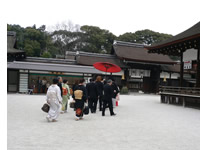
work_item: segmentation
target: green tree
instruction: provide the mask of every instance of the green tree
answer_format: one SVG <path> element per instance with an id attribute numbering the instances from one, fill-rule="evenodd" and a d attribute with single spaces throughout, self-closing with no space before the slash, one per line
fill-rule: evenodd
<path id="1" fill-rule="evenodd" d="M 111 49 L 113 42 L 116 37 L 116 36 L 107 30 L 101 29 L 98 27 L 93 26 L 89 26 L 85 25 L 86 26 L 81 26 L 80 30 L 84 33 L 84 37 L 83 42 L 85 46 L 82 49 L 82 50 L 87 51 L 99 53 L 101 53 L 102 49 L 103 51 L 105 50 L 109 53 Z"/>
<path id="2" fill-rule="evenodd" d="M 16 41 L 17 39 L 16 47 L 19 49 L 24 49 L 24 28 L 20 27 L 22 26 L 17 25 L 13 24 L 15 25 L 11 25 L 7 24 L 7 31 L 15 31 L 16 33 Z"/>
<path id="3" fill-rule="evenodd" d="M 46 31 L 46 27 L 47 26 L 43 25 L 38 28 L 34 24 L 32 27 L 28 27 L 24 28 L 19 25 L 13 25 L 7 24 L 7 31 L 16 31 L 17 41 L 16 48 L 21 49 L 27 52 L 27 56 L 38 57 L 43 56 L 46 52 L 50 53 L 51 57 L 56 57 L 57 54 L 65 55 L 65 51 L 83 51 L 99 53 L 110 53 L 112 46 L 114 40 L 118 40 L 127 42 L 138 43 L 149 45 L 160 42 L 167 39 L 171 37 L 172 35 L 155 32 L 147 29 L 145 30 L 139 30 L 134 33 L 128 32 L 117 37 L 112 33 L 107 30 L 95 26 L 91 26 L 85 25 L 83 26 L 75 25 L 69 21 L 68 24 L 60 24 L 56 25 L 55 31 L 50 33 Z"/>
<path id="4" fill-rule="evenodd" d="M 135 43 L 137 38 L 135 34 L 136 33 L 126 32 L 128 33 L 124 33 L 124 34 L 119 36 L 118 38 L 117 36 L 117 40 L 122 41 Z"/>
<path id="5" fill-rule="evenodd" d="M 81 46 L 82 48 L 81 42 L 83 38 L 82 35 L 84 34 L 80 32 L 73 32 L 65 30 L 57 30 L 59 31 L 54 31 L 51 35 L 52 39 L 54 42 L 54 46 L 58 48 L 59 48 L 59 53 L 63 55 L 65 55 L 65 52 L 68 51 L 80 50 Z"/>
<path id="6" fill-rule="evenodd" d="M 29 56 L 33 57 L 34 56 L 34 52 L 33 48 L 31 44 L 26 43 L 25 46 L 25 51 L 27 56 Z"/>
<path id="7" fill-rule="evenodd" d="M 44 52 L 42 55 L 43 58 L 51 58 L 52 57 L 50 53 L 51 52 Z"/>
<path id="8" fill-rule="evenodd" d="M 24 48 L 26 52 L 27 50 L 26 49 L 28 45 L 29 50 L 28 48 L 28 51 L 31 51 L 31 53 L 30 53 L 32 55 L 29 55 L 29 52 L 27 55 L 28 56 L 33 56 L 40 57 L 40 52 L 41 48 L 40 47 L 40 43 L 38 41 L 34 40 L 27 39 L 26 41 L 25 39 L 25 48 Z"/>
<path id="9" fill-rule="evenodd" d="M 126 33 L 122 35 L 120 35 L 117 39 L 122 41 L 135 43 L 139 43 L 143 44 L 150 45 L 154 43 L 158 43 L 171 37 L 173 36 L 169 34 L 165 34 L 157 32 L 155 32 L 147 29 L 145 30 L 136 31 L 135 33 Z"/>
<path id="10" fill-rule="evenodd" d="M 50 46 L 48 45 L 53 45 L 53 43 L 50 35 L 45 31 L 46 27 L 47 26 L 43 25 L 37 29 L 35 25 L 32 26 L 34 27 L 30 27 L 22 28 L 21 26 L 17 25 L 9 25 L 8 23 L 7 28 L 7 30 L 10 31 L 14 31 L 16 32 L 17 42 L 16 47 L 17 49 L 21 49 L 27 52 L 27 56 L 33 56 L 40 57 L 41 55 L 44 51 L 48 51 Z M 54 53 L 53 55 L 54 57 L 56 52 L 54 47 Z M 28 48 L 27 50 L 25 49 Z"/>
<path id="11" fill-rule="evenodd" d="M 146 30 L 136 31 L 135 33 L 137 38 L 136 41 L 137 43 L 141 43 L 145 44 L 150 45 L 154 43 L 158 43 L 171 37 L 172 37 L 172 35 L 160 33 L 159 32 L 155 32 L 147 29 Z"/>

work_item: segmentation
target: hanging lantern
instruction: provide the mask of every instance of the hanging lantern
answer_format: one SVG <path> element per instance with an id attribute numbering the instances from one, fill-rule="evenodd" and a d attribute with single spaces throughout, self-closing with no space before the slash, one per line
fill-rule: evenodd
<path id="1" fill-rule="evenodd" d="M 124 80 L 125 80 L 125 78 L 124 74 L 123 74 L 121 79 Z"/>
<path id="2" fill-rule="evenodd" d="M 166 76 L 164 76 L 163 81 L 164 82 L 168 81 L 166 80 Z"/>

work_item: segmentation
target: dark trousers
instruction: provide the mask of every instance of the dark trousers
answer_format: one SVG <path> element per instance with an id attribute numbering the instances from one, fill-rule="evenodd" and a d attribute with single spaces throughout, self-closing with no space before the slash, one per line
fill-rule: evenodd
<path id="1" fill-rule="evenodd" d="M 42 85 L 42 92 L 45 93 L 46 87 L 46 85 Z"/>
<path id="2" fill-rule="evenodd" d="M 102 111 L 103 103 L 103 96 L 99 96 L 99 110 Z"/>
<path id="3" fill-rule="evenodd" d="M 97 98 L 90 98 L 88 99 L 89 105 L 89 107 L 91 111 L 91 113 L 96 112 L 97 104 Z"/>
<path id="4" fill-rule="evenodd" d="M 110 111 L 110 115 L 113 115 L 114 114 L 113 109 L 112 99 L 108 100 L 104 100 L 103 103 L 102 115 L 105 115 L 105 110 L 108 104 L 108 106 Z"/>

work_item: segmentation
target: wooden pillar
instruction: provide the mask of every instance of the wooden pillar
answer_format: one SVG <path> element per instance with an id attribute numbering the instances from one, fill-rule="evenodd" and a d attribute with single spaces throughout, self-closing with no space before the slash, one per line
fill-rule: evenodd
<path id="1" fill-rule="evenodd" d="M 185 107 L 186 106 L 185 97 L 183 97 L 183 107 Z"/>
<path id="2" fill-rule="evenodd" d="M 197 55 L 197 67 L 196 80 L 196 87 L 200 87 L 200 41 L 199 43 Z"/>
<path id="3" fill-rule="evenodd" d="M 159 92 L 160 78 L 160 67 L 153 67 L 155 68 L 151 69 L 150 78 L 150 85 L 151 83 L 149 91 L 151 93 L 158 93 Z"/>
<path id="4" fill-rule="evenodd" d="M 183 85 L 183 72 L 184 74 L 183 70 L 184 72 L 184 67 L 183 56 L 183 52 L 181 50 L 181 58 L 180 62 L 181 60 L 180 73 L 180 87 L 184 86 Z"/>
<path id="5" fill-rule="evenodd" d="M 127 68 L 125 71 L 125 79 L 127 88 L 129 88 L 129 70 Z"/>
<path id="6" fill-rule="evenodd" d="M 169 72 L 169 77 L 168 86 L 171 86 L 172 81 L 171 80 L 172 72 Z"/>

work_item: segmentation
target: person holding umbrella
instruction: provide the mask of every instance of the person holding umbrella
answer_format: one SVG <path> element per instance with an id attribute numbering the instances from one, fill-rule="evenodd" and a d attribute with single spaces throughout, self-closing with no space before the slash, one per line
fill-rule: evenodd
<path id="1" fill-rule="evenodd" d="M 112 84 L 112 80 L 109 79 L 107 82 L 108 83 L 104 85 L 104 92 L 103 101 L 103 105 L 102 116 L 105 116 L 105 111 L 107 104 L 108 106 L 110 111 L 110 115 L 113 116 L 117 115 L 113 112 L 113 109 L 112 99 L 113 95 L 113 90 L 111 86 Z"/>

